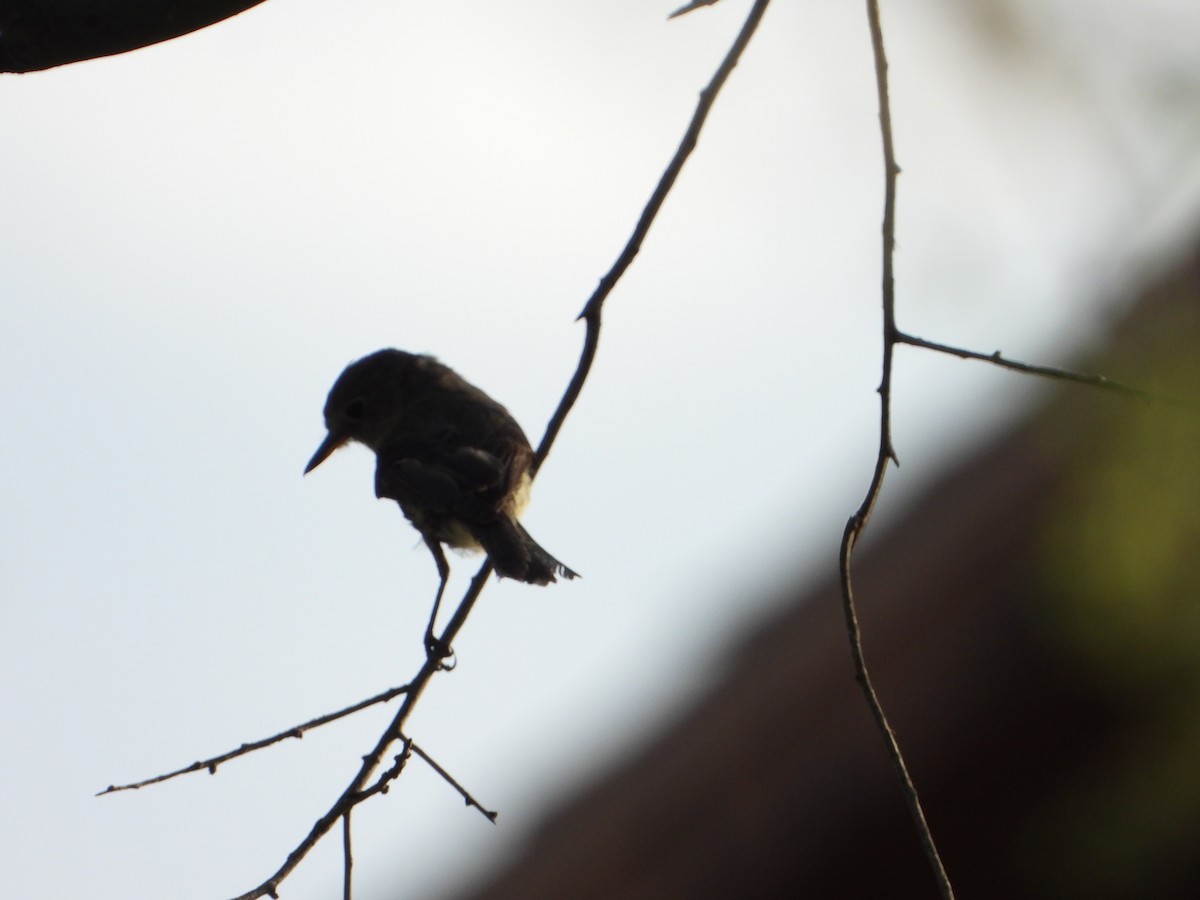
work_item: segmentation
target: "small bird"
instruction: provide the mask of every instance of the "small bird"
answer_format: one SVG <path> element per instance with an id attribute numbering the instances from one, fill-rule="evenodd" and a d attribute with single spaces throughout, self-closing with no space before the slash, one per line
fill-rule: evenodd
<path id="1" fill-rule="evenodd" d="M 304 469 L 306 475 L 347 442 L 358 441 L 376 453 L 375 489 L 377 497 L 394 499 L 434 555 L 441 581 L 427 639 L 429 645 L 437 609 L 450 570 L 441 545 L 486 551 L 497 575 L 541 586 L 578 575 L 539 546 L 517 520 L 529 499 L 533 451 L 526 436 L 506 408 L 432 357 L 386 348 L 350 364 L 334 382 L 323 411 L 328 434 Z"/>

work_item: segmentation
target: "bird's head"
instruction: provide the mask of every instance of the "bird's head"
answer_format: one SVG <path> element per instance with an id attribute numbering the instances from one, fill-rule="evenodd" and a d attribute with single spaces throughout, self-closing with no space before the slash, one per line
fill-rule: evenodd
<path id="1" fill-rule="evenodd" d="M 377 451 L 403 414 L 404 398 L 417 356 L 397 350 L 381 350 L 348 366 L 338 378 L 329 393 L 324 410 L 327 435 L 305 468 L 305 475 L 319 465 L 340 447 L 351 441 L 357 441 Z"/>

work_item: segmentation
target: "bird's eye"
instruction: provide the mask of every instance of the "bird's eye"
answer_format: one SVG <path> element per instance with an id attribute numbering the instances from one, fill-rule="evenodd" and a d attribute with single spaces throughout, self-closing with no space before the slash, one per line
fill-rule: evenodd
<path id="1" fill-rule="evenodd" d="M 354 420 L 360 419 L 365 411 L 365 402 L 360 398 L 356 398 L 347 405 L 345 412 L 347 418 Z"/>

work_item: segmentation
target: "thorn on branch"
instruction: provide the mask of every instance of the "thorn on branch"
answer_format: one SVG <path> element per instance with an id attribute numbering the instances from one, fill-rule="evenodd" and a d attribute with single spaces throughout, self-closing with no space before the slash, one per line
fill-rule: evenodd
<path id="1" fill-rule="evenodd" d="M 668 20 L 680 17 L 697 9 L 707 6 L 715 5 L 720 0 L 693 0 L 690 3 L 677 9 L 668 15 Z"/>

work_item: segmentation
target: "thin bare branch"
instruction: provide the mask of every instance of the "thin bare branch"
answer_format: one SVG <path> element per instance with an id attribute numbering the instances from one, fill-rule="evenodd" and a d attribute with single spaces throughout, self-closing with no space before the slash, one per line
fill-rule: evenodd
<path id="1" fill-rule="evenodd" d="M 695 111 L 679 145 L 646 204 L 631 235 L 610 270 L 603 276 L 578 317 L 586 322 L 585 340 L 579 364 L 548 426 L 535 455 L 532 472 L 536 473 L 545 459 L 567 415 L 577 400 L 588 375 L 597 350 L 603 305 L 617 283 L 636 257 L 651 226 L 696 145 L 703 126 L 719 93 L 755 32 L 769 4 L 769 0 L 756 0 L 733 43 L 707 85 L 701 92 Z"/>
<path id="2" fill-rule="evenodd" d="M 355 805 L 375 795 L 387 794 L 393 781 L 399 778 L 412 754 L 412 741 L 408 738 L 401 737 L 402 749 L 394 758 L 392 766 L 380 774 L 375 782 L 360 792 L 355 799 Z"/>
<path id="3" fill-rule="evenodd" d="M 237 749 L 206 760 L 198 761 L 179 769 L 137 782 L 118 786 L 111 785 L 94 796 L 100 796 L 122 791 L 135 790 L 189 773 L 206 770 L 213 775 L 220 765 L 231 760 L 290 738 L 302 738 L 304 733 L 377 704 L 387 702 L 408 690 L 408 685 L 390 689 L 338 711 L 318 717 L 267 738 L 240 745 Z"/>
<path id="4" fill-rule="evenodd" d="M 688 127 L 677 149 L 645 207 L 624 249 L 608 273 L 603 277 L 578 318 L 586 318 L 591 311 L 602 305 L 615 284 L 637 255 L 653 221 L 674 184 L 686 161 L 694 149 L 703 126 L 722 87 L 736 65 L 758 26 L 769 4 L 769 0 L 756 0 L 736 38 L 707 86 L 701 91 L 698 103 Z"/>
<path id="5" fill-rule="evenodd" d="M 371 791 L 364 790 L 371 775 L 378 767 L 389 746 L 399 737 L 402 726 L 433 675 L 438 670 L 439 660 L 431 656 L 426 658 L 417 677 L 410 684 L 401 707 L 370 753 L 364 756 L 357 774 L 326 813 L 322 815 L 274 873 L 258 886 L 238 896 L 235 900 L 256 900 L 263 897 L 275 897 L 279 886 L 342 816 L 373 793 L 385 793 L 389 779 L 382 778 Z M 398 775 L 403 766 L 403 759 L 406 754 L 402 754 L 389 772 Z"/>
<path id="6" fill-rule="evenodd" d="M 927 340 L 898 330 L 895 336 L 897 342 L 966 359 L 983 361 L 1009 370 L 1051 379 L 1078 383 L 1119 393 L 1142 400 L 1165 403 L 1186 408 L 1197 409 L 1195 402 L 1160 394 L 1113 380 L 1101 374 L 1087 373 L 1055 367 L 1025 363 L 1005 356 L 998 350 L 989 354 Z"/>
<path id="7" fill-rule="evenodd" d="M 714 5 L 720 0 L 691 0 L 693 1 L 684 6 L 677 9 L 668 15 L 668 19 L 672 19 L 676 18 L 703 7 Z"/>
<path id="8" fill-rule="evenodd" d="M 347 810 L 343 817 L 343 900 L 352 900 L 352 872 L 353 864 L 351 830 L 351 811 Z"/>
<path id="9" fill-rule="evenodd" d="M 861 634 L 853 594 L 851 558 L 858 539 L 865 528 L 881 491 L 889 462 L 897 462 L 891 435 L 891 390 L 894 349 L 899 333 L 895 324 L 894 267 L 896 181 L 900 170 L 896 162 L 892 133 L 888 84 L 888 69 L 877 0 L 867 0 L 867 13 L 874 57 L 885 173 L 885 193 L 882 232 L 882 261 L 883 351 L 881 380 L 878 390 L 880 397 L 880 432 L 878 453 L 871 481 L 862 504 L 846 523 L 839 554 L 839 568 L 843 607 L 856 677 L 873 716 L 884 739 L 888 755 L 900 781 L 905 799 L 927 858 L 932 867 L 942 898 L 953 900 L 953 891 L 925 817 L 919 797 L 896 738 L 871 681 L 862 647 Z"/>
<path id="10" fill-rule="evenodd" d="M 489 810 L 484 807 L 439 764 L 434 760 L 420 747 L 413 741 L 410 745 L 410 750 L 422 759 L 463 797 L 467 806 L 476 808 L 494 824 L 498 817 L 498 811 Z"/>

